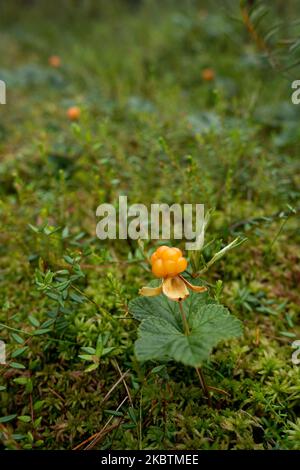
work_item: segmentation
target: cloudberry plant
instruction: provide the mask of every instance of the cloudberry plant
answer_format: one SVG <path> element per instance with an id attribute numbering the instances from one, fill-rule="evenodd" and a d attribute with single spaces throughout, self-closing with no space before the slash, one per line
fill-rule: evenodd
<path id="1" fill-rule="evenodd" d="M 242 325 L 240 321 L 229 313 L 227 309 L 208 296 L 207 287 L 197 280 L 196 285 L 188 282 L 186 270 L 188 263 L 181 250 L 175 247 L 161 246 L 151 255 L 150 262 L 154 276 L 161 279 L 160 284 L 150 285 L 140 289 L 140 297 L 131 301 L 129 305 L 129 309 L 133 316 L 141 322 L 135 347 L 136 356 L 140 361 L 153 360 L 174 360 L 195 367 L 202 389 L 209 405 L 211 404 L 210 387 L 207 386 L 200 366 L 207 360 L 212 350 L 220 341 L 241 335 L 242 331 Z M 220 258 L 231 247 L 229 246 L 213 256 L 211 263 Z M 183 302 L 186 298 L 186 308 L 183 307 Z"/>

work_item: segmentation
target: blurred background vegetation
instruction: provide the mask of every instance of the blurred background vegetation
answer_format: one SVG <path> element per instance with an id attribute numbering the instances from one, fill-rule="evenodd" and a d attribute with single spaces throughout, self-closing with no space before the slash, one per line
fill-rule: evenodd
<path id="1" fill-rule="evenodd" d="M 7 449 L 63 449 L 91 447 L 101 449 L 300 449 L 300 367 L 291 363 L 293 341 L 299 338 L 299 169 L 300 107 L 291 103 L 291 82 L 300 78 L 299 62 L 299 1 L 174 1 L 139 0 L 124 1 L 66 0 L 54 1 L 14 0 L 0 3 L 0 77 L 7 85 L 7 105 L 0 105 L 0 339 L 7 343 L 7 364 L 0 367 L 0 447 Z M 104 201 L 117 205 L 119 194 L 128 195 L 128 203 L 205 203 L 206 210 L 215 209 L 205 240 L 210 243 L 203 253 L 204 260 L 239 234 L 249 240 L 211 269 L 205 279 L 212 293 L 245 323 L 245 337 L 218 348 L 204 369 L 210 385 L 226 390 L 229 395 L 214 394 L 214 409 L 207 409 L 194 371 L 174 364 L 138 364 L 132 351 L 138 325 L 127 313 L 127 303 L 152 277 L 139 245 L 131 240 L 102 242 L 95 237 L 96 207 Z M 75 105 L 81 111 L 77 121 L 70 121 L 66 111 Z M 150 241 L 144 245 L 146 252 L 158 245 Z M 53 56 L 58 56 L 60 63 L 53 67 Z"/>

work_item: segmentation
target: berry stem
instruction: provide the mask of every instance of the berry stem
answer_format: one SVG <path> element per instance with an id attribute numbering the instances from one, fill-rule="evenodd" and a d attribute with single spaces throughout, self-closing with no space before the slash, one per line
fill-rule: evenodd
<path id="1" fill-rule="evenodd" d="M 210 408 L 212 405 L 211 398 L 209 389 L 206 383 L 206 381 L 202 371 L 200 367 L 195 367 L 196 372 L 203 391 L 206 399 Z M 183 308 L 182 301 L 181 299 L 179 302 L 179 306 L 182 318 L 185 335 L 190 335 L 190 330 L 185 313 Z"/>
<path id="2" fill-rule="evenodd" d="M 186 316 L 182 305 L 182 300 L 179 300 L 179 306 L 181 313 L 183 324 L 185 335 L 190 335 L 190 331 Z"/>

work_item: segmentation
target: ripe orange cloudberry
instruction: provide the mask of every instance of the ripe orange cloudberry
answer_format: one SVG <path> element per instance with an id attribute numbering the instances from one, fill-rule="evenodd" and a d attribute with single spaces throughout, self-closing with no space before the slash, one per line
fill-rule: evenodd
<path id="1" fill-rule="evenodd" d="M 182 255 L 181 250 L 175 247 L 171 248 L 167 246 L 161 246 L 155 251 L 151 257 L 152 271 L 155 276 L 159 278 L 169 277 L 173 277 L 182 272 L 187 268 L 187 261 Z"/>
<path id="2" fill-rule="evenodd" d="M 195 292 L 203 292 L 207 290 L 207 288 L 203 286 L 195 286 L 188 282 L 188 280 L 179 274 L 186 270 L 187 266 L 187 260 L 184 258 L 181 250 L 175 247 L 161 246 L 152 254 L 151 259 L 152 271 L 155 276 L 162 279 L 161 285 L 157 287 L 144 287 L 140 289 L 139 293 L 144 296 L 155 296 L 162 293 L 172 300 L 177 301 L 183 301 L 189 294 L 189 289 Z"/>

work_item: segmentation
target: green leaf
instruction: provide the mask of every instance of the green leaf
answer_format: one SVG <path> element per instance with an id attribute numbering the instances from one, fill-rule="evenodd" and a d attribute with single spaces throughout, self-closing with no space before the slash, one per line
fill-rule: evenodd
<path id="1" fill-rule="evenodd" d="M 65 262 L 71 265 L 74 263 L 74 259 L 71 257 L 67 255 L 66 255 L 62 258 L 66 261 Z"/>
<path id="2" fill-rule="evenodd" d="M 12 434 L 12 438 L 15 440 L 21 440 L 25 438 L 25 435 L 23 434 L 18 433 L 16 434 Z"/>
<path id="3" fill-rule="evenodd" d="M 134 408 L 132 407 L 131 406 L 128 410 L 128 414 L 133 423 L 137 424 L 138 421 L 136 413 Z"/>
<path id="4" fill-rule="evenodd" d="M 40 228 L 38 227 L 33 226 L 32 224 L 28 224 L 28 227 L 33 231 L 36 233 L 39 233 L 40 232 Z"/>
<path id="5" fill-rule="evenodd" d="M 31 315 L 30 314 L 28 318 L 29 320 L 29 321 L 33 326 L 38 327 L 39 327 L 40 323 L 36 318 Z"/>
<path id="6" fill-rule="evenodd" d="M 27 415 L 22 415 L 24 416 L 18 416 L 18 420 L 25 423 L 29 423 L 31 421 L 31 417 Z"/>
<path id="7" fill-rule="evenodd" d="M 44 322 L 43 323 L 41 326 L 42 329 L 47 328 L 51 326 L 55 323 L 55 319 L 51 319 L 47 320 Z"/>
<path id="8" fill-rule="evenodd" d="M 140 297 L 136 298 L 129 303 L 129 310 L 133 317 L 141 321 L 146 318 L 149 317 L 163 318 L 177 328 L 182 329 L 182 322 L 180 310 L 177 302 L 169 300 L 166 296 L 162 295 L 155 297 Z M 190 291 L 190 295 L 186 299 L 183 304 L 183 305 L 187 318 L 190 312 L 204 305 L 214 303 L 214 301 L 209 297 L 207 292 L 199 294 Z M 188 280 L 195 285 L 203 285 L 199 280 L 189 278 Z M 159 281 L 153 281 L 149 284 L 152 288 L 158 285 Z"/>
<path id="9" fill-rule="evenodd" d="M 93 361 L 94 363 L 94 356 L 92 355 L 86 355 L 85 354 L 77 356 L 81 359 L 88 361 Z"/>
<path id="10" fill-rule="evenodd" d="M 15 358 L 23 354 L 28 348 L 28 346 L 24 346 L 24 347 L 16 349 L 11 355 L 12 358 Z"/>
<path id="11" fill-rule="evenodd" d="M 96 349 L 96 355 L 97 357 L 101 357 L 103 352 L 103 348 L 104 348 L 102 336 L 100 333 L 97 340 Z"/>
<path id="12" fill-rule="evenodd" d="M 103 357 L 107 355 L 111 352 L 117 348 L 113 347 L 107 347 L 109 348 L 104 348 L 102 353 L 101 357 Z"/>
<path id="13" fill-rule="evenodd" d="M 98 368 L 98 364 L 92 364 L 86 368 L 85 371 L 85 372 L 89 372 L 94 370 Z"/>
<path id="14" fill-rule="evenodd" d="M 106 414 L 107 414 L 119 417 L 123 416 L 123 413 L 121 411 L 111 410 L 104 410 Z"/>
<path id="15" fill-rule="evenodd" d="M 84 297 L 78 295 L 73 292 L 70 295 L 70 297 L 74 302 L 79 303 L 84 303 L 85 301 Z"/>
<path id="16" fill-rule="evenodd" d="M 53 300 L 59 301 L 60 297 L 59 295 L 52 292 L 46 292 L 46 295 Z"/>
<path id="17" fill-rule="evenodd" d="M 44 329 L 39 329 L 34 331 L 32 334 L 36 336 L 37 335 L 41 335 L 51 332 L 49 331 L 53 331 L 51 329 L 47 328 L 42 328 Z"/>
<path id="18" fill-rule="evenodd" d="M 229 313 L 227 309 L 220 305 L 203 302 L 211 300 L 200 294 L 192 293 L 183 304 L 190 331 L 190 335 L 185 335 L 180 311 L 178 303 L 171 301 L 162 295 L 155 297 L 140 297 L 130 302 L 129 309 L 133 316 L 142 321 L 138 334 L 138 338 L 135 344 L 135 353 L 139 361 L 156 360 L 174 360 L 190 366 L 198 367 L 208 359 L 212 349 L 221 341 L 242 335 L 242 325 L 240 321 Z"/>
<path id="19" fill-rule="evenodd" d="M 25 369 L 25 366 L 23 364 L 15 362 L 11 362 L 10 365 L 10 367 L 17 369 Z"/>
<path id="20" fill-rule="evenodd" d="M 11 421 L 16 418 L 17 415 L 15 414 L 11 414 L 13 415 L 3 416 L 5 417 L 0 417 L 0 423 L 5 423 Z"/>
<path id="21" fill-rule="evenodd" d="M 26 377 L 21 377 L 13 379 L 13 382 L 21 385 L 26 385 L 29 379 Z"/>
<path id="22" fill-rule="evenodd" d="M 15 341 L 20 344 L 23 344 L 24 340 L 19 335 L 15 333 L 11 333 L 11 336 L 14 340 Z"/>
<path id="23" fill-rule="evenodd" d="M 38 400 L 34 403 L 33 408 L 36 412 L 37 411 L 41 410 L 44 404 L 44 400 Z"/>
<path id="24" fill-rule="evenodd" d="M 96 348 L 90 347 L 82 347 L 81 349 L 85 352 L 92 355 L 95 355 L 96 350 L 94 349 Z"/>

